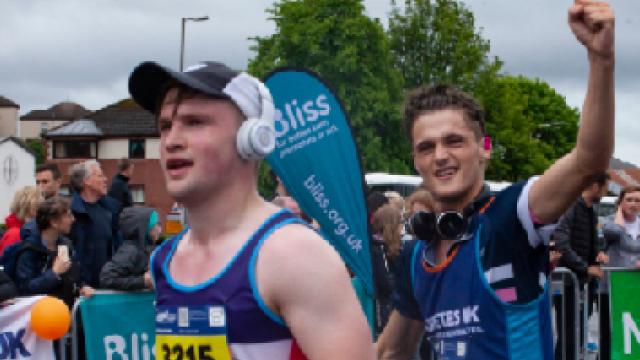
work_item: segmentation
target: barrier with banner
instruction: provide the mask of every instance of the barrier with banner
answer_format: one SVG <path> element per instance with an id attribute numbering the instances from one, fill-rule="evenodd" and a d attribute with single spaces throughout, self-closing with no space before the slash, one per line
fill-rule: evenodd
<path id="1" fill-rule="evenodd" d="M 362 282 L 365 290 L 360 296 L 372 298 L 374 291 L 370 251 L 368 223 L 364 195 L 364 179 L 356 146 L 347 117 L 338 99 L 317 75 L 301 69 L 284 69 L 276 71 L 267 77 L 265 83 L 272 94 L 275 107 L 276 150 L 266 159 L 291 195 L 295 198 L 302 210 L 320 224 L 324 237 L 335 247 L 347 265 Z M 373 313 L 368 306 L 364 306 L 369 322 L 373 325 Z M 368 304 L 372 299 L 361 299 L 361 303 Z"/>
<path id="2" fill-rule="evenodd" d="M 610 313 L 611 329 L 604 329 L 601 323 L 600 331 L 611 331 L 611 360 L 635 360 L 640 359 L 640 271 L 634 270 L 616 269 L 608 268 L 609 277 Z"/>
<path id="3" fill-rule="evenodd" d="M 44 296 L 31 296 L 33 297 L 16 298 L 14 303 L 0 309 L 0 359 L 27 359 L 42 360 L 55 359 L 53 350 L 52 341 L 43 339 L 39 337 L 33 332 L 29 328 L 31 309 L 34 304 Z"/>
<path id="4" fill-rule="evenodd" d="M 154 301 L 155 293 L 151 292 L 130 293 L 98 292 L 89 299 L 82 298 L 77 302 L 75 307 L 80 309 L 85 337 L 85 344 L 87 351 L 86 356 L 87 360 L 129 359 L 150 360 L 155 359 L 155 310 Z M 77 333 L 73 338 L 77 342 Z M 75 354 L 73 358 L 78 358 Z"/>

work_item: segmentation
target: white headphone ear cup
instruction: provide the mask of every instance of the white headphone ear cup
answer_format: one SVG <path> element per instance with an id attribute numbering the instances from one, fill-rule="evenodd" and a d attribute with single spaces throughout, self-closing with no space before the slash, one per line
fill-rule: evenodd
<path id="1" fill-rule="evenodd" d="M 238 131 L 236 140 L 238 152 L 243 159 L 248 160 L 252 160 L 261 159 L 265 157 L 273 151 L 275 147 L 275 130 L 272 124 L 264 120 L 252 118 L 247 120 L 243 123 Z"/>
<path id="2" fill-rule="evenodd" d="M 275 147 L 275 130 L 272 124 L 263 120 L 257 120 L 249 131 L 248 135 L 249 135 L 251 149 L 255 159 L 262 159 L 271 153 Z"/>

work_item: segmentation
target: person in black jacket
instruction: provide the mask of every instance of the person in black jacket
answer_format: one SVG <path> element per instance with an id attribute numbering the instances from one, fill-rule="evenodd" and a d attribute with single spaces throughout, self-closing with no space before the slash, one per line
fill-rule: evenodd
<path id="1" fill-rule="evenodd" d="M 15 286 L 13 282 L 10 277 L 5 274 L 4 271 L 0 270 L 0 307 L 2 307 L 4 302 L 8 300 L 17 296 L 18 294 Z"/>
<path id="2" fill-rule="evenodd" d="M 20 295 L 27 295 L 47 294 L 60 298 L 71 307 L 74 302 L 77 279 L 77 269 L 73 268 L 71 259 L 72 253 L 71 243 L 64 235 L 68 234 L 74 221 L 70 208 L 69 200 L 59 197 L 52 197 L 40 204 L 37 209 L 36 220 L 39 232 L 33 233 L 23 241 L 23 248 L 16 253 L 16 268 L 15 278 Z"/>
<path id="3" fill-rule="evenodd" d="M 153 287 L 148 267 L 150 253 L 153 246 L 158 240 L 161 229 L 158 219 L 158 214 L 155 210 L 145 207 L 131 207 L 123 210 L 120 216 L 120 227 L 125 240 L 111 260 L 105 264 L 100 273 L 100 286 L 103 288 L 126 291 L 148 289 Z"/>
<path id="4" fill-rule="evenodd" d="M 581 196 L 560 219 L 557 227 L 552 236 L 556 248 L 561 254 L 558 266 L 567 268 L 576 274 L 581 289 L 587 281 L 593 280 L 589 290 L 589 299 L 588 310 L 591 315 L 591 307 L 595 294 L 597 279 L 602 278 L 602 271 L 598 262 L 605 262 L 606 257 L 602 251 L 597 232 L 598 219 L 593 207 L 606 193 L 607 189 L 608 173 L 602 173 L 582 192 Z M 565 311 L 564 316 L 559 310 L 561 306 L 560 299 L 555 299 L 558 328 L 564 328 L 567 341 L 563 345 L 561 336 L 558 337 L 558 343 L 556 347 L 556 359 L 561 357 L 561 349 L 565 346 L 567 358 L 573 358 L 575 346 L 575 322 L 579 320 L 574 319 L 575 302 L 572 284 L 567 284 L 565 291 Z"/>
<path id="5" fill-rule="evenodd" d="M 107 195 L 117 201 L 120 207 L 120 211 L 133 205 L 132 195 L 129 186 L 129 182 L 132 175 L 133 175 L 134 165 L 129 159 L 124 158 L 119 161 L 117 166 L 118 172 L 112 179 L 111 185 L 108 191 Z"/>
<path id="6" fill-rule="evenodd" d="M 76 220 L 70 232 L 70 236 L 76 252 L 74 258 L 80 265 L 81 295 L 89 298 L 93 293 L 95 288 L 99 288 L 99 278 L 100 272 L 105 263 L 110 260 L 123 240 L 119 230 L 118 221 L 119 207 L 116 201 L 105 195 L 107 191 L 106 180 L 99 163 L 94 160 L 86 160 L 86 161 L 73 165 L 70 171 L 70 186 L 74 192 L 71 202 L 71 210 Z"/>

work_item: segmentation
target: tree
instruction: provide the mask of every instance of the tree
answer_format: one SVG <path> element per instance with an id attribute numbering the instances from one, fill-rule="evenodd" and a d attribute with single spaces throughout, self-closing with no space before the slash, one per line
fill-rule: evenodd
<path id="1" fill-rule="evenodd" d="M 565 98 L 557 93 L 551 86 L 539 79 L 531 79 L 521 76 L 504 76 L 496 79 L 492 86 L 481 91 L 477 94 L 485 108 L 487 133 L 492 137 L 494 144 L 491 163 L 486 174 L 488 179 L 517 181 L 538 174 L 542 174 L 554 161 L 570 151 L 575 145 L 579 115 L 578 110 L 567 105 Z"/>
<path id="2" fill-rule="evenodd" d="M 36 161 L 36 165 L 39 165 L 44 163 L 46 159 L 45 158 L 45 150 L 44 146 L 43 141 L 42 139 L 27 139 L 25 142 L 28 148 L 34 153 Z"/>
<path id="3" fill-rule="evenodd" d="M 409 89 L 422 85 L 441 83 L 451 83 L 478 98 L 486 110 L 487 132 L 493 138 L 494 146 L 491 163 L 486 174 L 488 179 L 516 181 L 542 172 L 574 146 L 579 115 L 576 109 L 569 107 L 562 96 L 558 95 L 549 85 L 540 80 L 500 75 L 502 63 L 497 57 L 489 58 L 490 42 L 476 32 L 473 13 L 458 0 L 405 0 L 402 7 L 392 0 L 393 7 L 389 21 L 388 35 L 395 65 L 403 77 L 405 88 Z"/>
<path id="4" fill-rule="evenodd" d="M 249 72 L 261 78 L 276 68 L 286 66 L 303 67 L 315 71 L 331 85 L 343 103 L 352 126 L 356 142 L 359 148 L 363 167 L 366 171 L 385 171 L 397 173 L 408 173 L 410 169 L 409 147 L 402 133 L 400 117 L 400 104 L 402 100 L 402 80 L 400 74 L 394 69 L 387 39 L 380 23 L 365 16 L 361 0 L 280 0 L 267 10 L 276 26 L 276 32 L 272 36 L 252 38 L 256 42 L 251 48 L 256 54 L 248 66 Z"/>
<path id="5" fill-rule="evenodd" d="M 490 43 L 475 31 L 473 13 L 457 0 L 405 0 L 403 8 L 397 5 L 396 0 L 392 0 L 392 11 L 390 16 L 388 33 L 395 66 L 403 76 L 405 88 L 411 89 L 419 86 L 440 83 L 451 83 L 470 93 L 474 93 L 477 88 L 486 86 L 493 80 L 503 64 L 497 57 L 489 58 Z"/>

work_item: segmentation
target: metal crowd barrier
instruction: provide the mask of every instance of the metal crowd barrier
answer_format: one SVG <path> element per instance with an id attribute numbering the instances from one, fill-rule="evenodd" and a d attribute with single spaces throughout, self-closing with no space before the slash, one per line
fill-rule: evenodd
<path id="1" fill-rule="evenodd" d="M 567 268 L 558 267 L 550 275 L 550 288 L 552 296 L 559 295 L 561 299 L 560 309 L 562 316 L 563 326 L 556 325 L 556 337 L 563 339 L 562 360 L 580 360 L 588 358 L 587 344 L 588 340 L 589 294 L 588 281 L 581 290 L 577 276 Z M 78 345 L 79 345 L 78 314 L 79 305 L 86 298 L 80 297 L 75 301 L 72 311 L 72 321 L 71 330 L 60 339 L 60 345 L 58 349 L 58 359 L 65 360 L 69 358 L 65 347 L 66 342 L 71 341 L 71 360 L 79 360 Z M 575 321 L 574 328 L 574 347 L 575 359 L 566 359 L 566 336 L 564 318 L 566 311 L 566 296 L 565 291 L 566 287 L 570 287 L 574 296 L 574 317 Z M 602 267 L 604 275 L 599 288 L 598 295 L 605 293 L 609 296 L 610 292 L 610 273 L 616 271 L 639 271 L 635 268 Z M 600 336 L 604 330 L 611 333 L 611 324 L 602 324 L 600 314 L 598 313 L 598 331 Z M 607 311 L 611 320 L 610 300 L 608 309 L 601 309 L 600 296 L 596 296 L 596 307 L 598 312 Z M 96 290 L 95 294 L 125 294 L 131 292 L 126 292 L 106 290 Z M 599 344 L 598 359 L 603 359 L 602 344 Z M 580 337 L 584 339 L 580 347 Z M 582 316 L 582 323 L 578 320 Z M 606 286 L 602 287 L 603 281 Z"/>
<path id="2" fill-rule="evenodd" d="M 561 354 L 563 359 L 568 360 L 577 360 L 585 358 L 587 338 L 588 306 L 588 293 L 586 283 L 581 292 L 578 279 L 572 271 L 563 267 L 558 267 L 550 274 L 551 288 L 551 294 L 554 296 L 560 296 L 560 309 L 555 309 L 556 312 L 560 311 L 560 316 L 556 316 L 556 319 L 560 318 L 562 321 L 561 325 L 556 322 L 556 335 L 558 339 L 557 343 L 562 344 Z M 565 316 L 567 309 L 567 295 L 564 290 L 568 287 L 572 288 L 574 302 L 573 306 L 574 312 L 574 342 L 573 340 L 575 359 L 567 359 L 567 336 L 566 331 Z M 584 339 L 582 349 L 580 346 L 580 338 Z M 580 316 L 584 325 L 581 330 Z"/>

